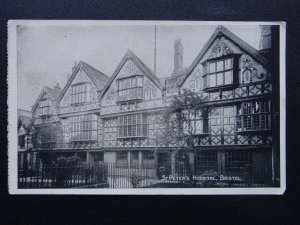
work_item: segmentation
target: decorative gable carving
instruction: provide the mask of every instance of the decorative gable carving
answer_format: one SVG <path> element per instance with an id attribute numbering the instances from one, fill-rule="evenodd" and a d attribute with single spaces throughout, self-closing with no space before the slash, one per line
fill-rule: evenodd
<path id="1" fill-rule="evenodd" d="M 228 41 L 224 39 L 218 39 L 217 43 L 215 45 L 211 50 L 211 52 L 208 59 L 215 58 L 223 56 L 230 54 L 234 53 L 233 52 Z"/>
<path id="2" fill-rule="evenodd" d="M 139 74 L 143 74 L 141 70 L 137 67 L 133 61 L 128 59 L 124 64 L 121 70 L 119 71 L 118 78 L 128 77 L 129 76 Z"/>

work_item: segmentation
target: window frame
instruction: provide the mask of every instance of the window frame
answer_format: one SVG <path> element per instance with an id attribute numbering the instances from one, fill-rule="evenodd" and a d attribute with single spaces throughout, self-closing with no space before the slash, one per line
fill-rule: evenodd
<path id="1" fill-rule="evenodd" d="M 270 100 L 255 100 L 257 101 L 253 101 L 243 102 L 237 106 L 236 113 L 236 131 L 239 132 L 260 131 L 271 130 L 271 104 Z"/>
<path id="2" fill-rule="evenodd" d="M 71 85 L 71 105 L 79 105 L 92 102 L 91 101 L 91 95 L 92 83 L 90 82 L 82 82 L 78 83 Z M 80 87 L 84 86 L 84 91 L 80 90 Z M 79 88 L 79 91 L 76 90 L 76 88 Z M 89 89 L 88 87 L 89 85 Z M 88 97 L 89 95 L 89 99 Z M 79 100 L 80 99 L 82 100 Z"/>
<path id="3" fill-rule="evenodd" d="M 230 87 L 236 84 L 236 73 L 237 69 L 236 68 L 236 64 L 237 60 L 235 55 L 231 54 L 225 57 L 210 59 L 205 62 L 204 65 L 206 64 L 205 69 L 206 67 L 206 72 L 204 76 L 204 80 L 205 88 L 203 89 L 213 89 Z M 225 75 L 229 72 L 231 72 L 230 76 L 231 82 L 229 83 L 225 82 L 227 81 L 227 76 Z M 218 63 L 223 61 L 222 66 L 222 70 L 218 69 Z M 222 83 L 218 84 L 219 79 L 218 79 L 221 74 L 222 79 Z M 226 61 L 230 60 L 230 66 L 228 69 L 226 62 Z M 214 69 L 215 70 L 211 71 L 211 65 L 213 65 L 214 63 Z M 212 82 L 212 77 L 214 77 L 214 82 Z M 210 84 L 215 84 L 213 85 Z"/>
<path id="4" fill-rule="evenodd" d="M 116 165 L 119 167 L 123 167 L 128 168 L 129 164 L 128 166 L 128 152 L 126 151 L 120 151 L 116 152 Z"/>
<path id="5" fill-rule="evenodd" d="M 122 102 L 129 101 L 139 100 L 143 99 L 143 90 L 144 76 L 142 75 L 134 75 L 130 76 L 124 77 L 117 79 L 117 92 L 118 102 Z M 127 81 L 125 80 L 129 80 L 131 81 L 127 83 L 130 83 L 129 87 L 124 87 L 124 85 L 123 83 Z M 122 96 L 121 93 L 124 93 Z M 127 98 L 125 97 L 123 96 L 127 96 Z M 132 81 L 135 80 L 134 82 Z"/>
<path id="6" fill-rule="evenodd" d="M 87 115 L 74 116 L 70 118 L 70 141 L 73 142 L 97 142 L 98 136 L 98 119 L 96 114 L 85 114 Z"/>
<path id="7" fill-rule="evenodd" d="M 142 113 L 138 114 L 134 114 L 122 115 L 118 117 L 118 124 L 117 128 L 118 133 L 117 137 L 121 139 L 124 138 L 146 138 L 148 135 L 148 115 L 145 113 Z"/>

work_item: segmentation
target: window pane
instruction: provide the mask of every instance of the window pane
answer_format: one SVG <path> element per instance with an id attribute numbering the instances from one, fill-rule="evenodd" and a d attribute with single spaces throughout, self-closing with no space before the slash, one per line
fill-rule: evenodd
<path id="1" fill-rule="evenodd" d="M 142 86 L 143 85 L 142 82 L 142 76 L 137 76 L 137 86 Z"/>
<path id="2" fill-rule="evenodd" d="M 216 85 L 216 76 L 214 73 L 213 75 L 209 75 L 209 86 L 211 87 L 215 87 Z"/>
<path id="3" fill-rule="evenodd" d="M 243 114 L 251 114 L 251 103 L 247 102 L 249 103 L 243 103 Z"/>
<path id="4" fill-rule="evenodd" d="M 132 77 L 131 80 L 132 85 L 131 83 L 131 85 L 132 87 L 136 87 L 137 82 L 136 81 L 136 77 Z"/>
<path id="5" fill-rule="evenodd" d="M 230 84 L 234 83 L 233 82 L 232 75 L 232 71 L 229 71 L 225 72 L 225 85 Z"/>
<path id="6" fill-rule="evenodd" d="M 247 130 L 251 130 L 251 116 L 249 115 L 250 116 L 245 116 L 243 117 L 244 119 L 243 123 L 244 121 L 244 129 Z"/>
<path id="7" fill-rule="evenodd" d="M 260 116 L 258 115 L 253 115 L 253 130 L 259 130 L 259 120 Z"/>
<path id="8" fill-rule="evenodd" d="M 222 61 L 218 61 L 217 64 L 217 69 L 218 73 L 219 71 L 223 71 L 224 69 L 224 62 Z"/>
<path id="9" fill-rule="evenodd" d="M 223 73 L 218 73 L 217 76 L 217 85 L 223 85 Z"/>
<path id="10" fill-rule="evenodd" d="M 209 63 L 209 73 L 214 73 L 215 71 L 215 65 L 216 67 L 215 63 Z"/>
<path id="11" fill-rule="evenodd" d="M 232 59 L 226 59 L 225 62 L 225 70 L 233 68 L 232 67 Z"/>

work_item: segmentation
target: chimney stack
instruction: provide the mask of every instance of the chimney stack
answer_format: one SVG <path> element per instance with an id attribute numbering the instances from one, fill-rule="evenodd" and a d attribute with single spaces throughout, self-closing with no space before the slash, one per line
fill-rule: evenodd
<path id="1" fill-rule="evenodd" d="M 269 49 L 273 46 L 271 46 L 272 33 L 271 26 L 269 25 L 261 25 L 260 28 L 261 32 L 261 36 L 259 49 L 260 51 L 264 51 Z"/>
<path id="2" fill-rule="evenodd" d="M 179 39 L 174 41 L 174 72 L 177 73 L 182 70 L 183 66 L 183 47 L 181 43 L 181 39 Z"/>

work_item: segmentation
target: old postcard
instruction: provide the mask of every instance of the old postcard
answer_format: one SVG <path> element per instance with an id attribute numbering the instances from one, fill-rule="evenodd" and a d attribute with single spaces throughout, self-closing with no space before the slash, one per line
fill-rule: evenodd
<path id="1" fill-rule="evenodd" d="M 8 114 L 9 193 L 14 194 L 161 194 L 165 195 L 176 194 L 196 195 L 207 194 L 284 194 L 286 183 L 285 162 L 285 22 L 221 22 L 153 21 L 46 21 L 14 20 L 8 22 Z"/>

